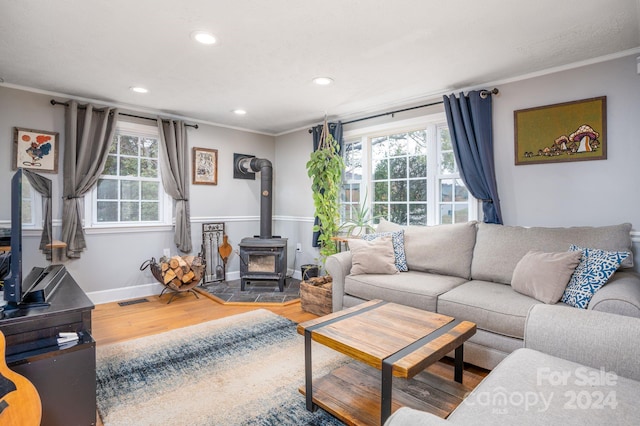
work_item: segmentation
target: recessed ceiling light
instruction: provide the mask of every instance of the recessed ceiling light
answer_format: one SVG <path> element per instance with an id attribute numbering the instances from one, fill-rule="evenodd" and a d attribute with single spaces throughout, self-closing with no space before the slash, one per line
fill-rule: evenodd
<path id="1" fill-rule="evenodd" d="M 133 86 L 129 88 L 131 89 L 130 90 L 137 93 L 148 93 L 148 89 L 147 89 L 143 87 L 137 86 Z"/>
<path id="2" fill-rule="evenodd" d="M 246 115 L 247 111 L 243 109 L 234 109 L 233 112 L 234 114 L 239 115 Z"/>
<path id="3" fill-rule="evenodd" d="M 196 31 L 191 33 L 191 37 L 195 40 L 202 44 L 209 45 L 216 43 L 216 40 L 214 36 L 210 33 L 203 31 Z"/>
<path id="4" fill-rule="evenodd" d="M 334 80 L 332 78 L 326 77 L 317 77 L 313 79 L 313 82 L 318 85 L 328 85 L 332 84 Z"/>

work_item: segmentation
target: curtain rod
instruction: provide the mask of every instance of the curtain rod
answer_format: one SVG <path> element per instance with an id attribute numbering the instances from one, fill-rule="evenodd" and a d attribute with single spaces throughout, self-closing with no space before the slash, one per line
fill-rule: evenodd
<path id="1" fill-rule="evenodd" d="M 136 118 L 143 119 L 156 121 L 156 118 L 152 118 L 148 117 L 125 113 L 120 112 L 119 115 L 121 115 Z M 69 102 L 64 102 L 56 101 L 55 99 L 51 99 L 50 101 L 51 105 L 55 106 L 56 105 L 63 105 L 67 107 L 69 106 Z M 198 124 L 186 124 L 185 122 L 185 126 L 190 127 L 197 129 L 199 128 Z M 79 106 L 80 108 L 84 108 L 84 106 Z"/>
<path id="2" fill-rule="evenodd" d="M 442 101 L 438 101 L 436 102 L 430 103 L 416 106 L 382 113 L 364 117 L 348 121 L 341 123 L 344 125 L 358 122 L 381 117 L 389 115 L 393 115 L 397 113 L 428 107 L 437 105 L 445 103 Z M 480 97 L 484 99 L 489 96 L 493 94 L 497 94 L 500 92 L 496 87 L 491 90 L 480 90 Z M 313 129 L 309 129 L 308 132 L 312 133 Z"/>

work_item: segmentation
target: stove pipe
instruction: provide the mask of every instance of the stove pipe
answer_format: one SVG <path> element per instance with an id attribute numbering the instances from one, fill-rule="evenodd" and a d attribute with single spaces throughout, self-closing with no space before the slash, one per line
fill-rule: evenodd
<path id="1" fill-rule="evenodd" d="M 261 178 L 261 192 L 260 215 L 260 239 L 268 239 L 272 238 L 272 163 L 266 159 L 261 159 L 253 157 L 249 158 L 245 157 L 238 161 L 238 167 L 243 173 L 254 172 L 260 172 Z"/>

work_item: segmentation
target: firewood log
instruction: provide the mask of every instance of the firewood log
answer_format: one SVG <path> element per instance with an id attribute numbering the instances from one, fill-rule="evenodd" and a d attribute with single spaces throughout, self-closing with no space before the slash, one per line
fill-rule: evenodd
<path id="1" fill-rule="evenodd" d="M 185 256 L 183 256 L 183 259 L 186 263 L 189 268 L 190 269 L 191 269 L 193 260 L 195 259 L 195 256 L 189 255 Z"/>
<path id="2" fill-rule="evenodd" d="M 170 268 L 175 270 L 179 265 L 178 259 L 177 261 L 178 256 L 173 256 L 169 261 Z"/>
<path id="3" fill-rule="evenodd" d="M 180 267 L 178 267 L 172 270 L 174 271 L 176 277 L 179 279 L 182 279 L 184 272 L 182 268 Z"/>
<path id="4" fill-rule="evenodd" d="M 189 271 L 189 272 L 183 275 L 182 278 L 182 282 L 186 284 L 187 283 L 191 282 L 195 277 L 195 273 L 193 271 Z"/>
<path id="5" fill-rule="evenodd" d="M 179 288 L 182 284 L 182 281 L 180 279 L 176 278 L 175 278 L 170 282 L 173 284 L 177 287 Z"/>
<path id="6" fill-rule="evenodd" d="M 168 269 L 165 273 L 163 277 L 164 283 L 167 284 L 173 280 L 176 276 L 175 272 L 171 269 Z"/>
<path id="7" fill-rule="evenodd" d="M 161 265 L 161 270 L 163 273 L 167 271 L 169 268 L 170 267 L 168 263 L 166 262 L 162 262 Z"/>

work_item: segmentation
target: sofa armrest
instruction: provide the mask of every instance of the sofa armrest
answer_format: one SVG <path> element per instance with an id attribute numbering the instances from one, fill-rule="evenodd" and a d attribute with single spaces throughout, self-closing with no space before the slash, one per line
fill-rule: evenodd
<path id="1" fill-rule="evenodd" d="M 626 316 L 570 307 L 538 304 L 530 309 L 525 326 L 524 346 L 561 358 L 598 369 L 603 368 L 618 375 L 640 381 L 640 319 Z"/>
<path id="2" fill-rule="evenodd" d="M 325 264 L 325 268 L 327 272 L 332 278 L 332 311 L 335 312 L 342 310 L 343 308 L 344 286 L 345 278 L 350 272 L 352 264 L 352 256 L 350 251 L 345 251 L 327 257 Z"/>
<path id="3" fill-rule="evenodd" d="M 628 272 L 616 272 L 607 283 L 594 294 L 589 304 L 588 309 L 592 310 L 612 313 L 640 318 L 640 276 L 633 272 Z"/>
<path id="4" fill-rule="evenodd" d="M 390 416 L 385 423 L 385 426 L 427 426 L 432 425 L 437 426 L 452 425 L 448 421 L 430 413 L 417 410 L 405 407 L 402 407 Z"/>

